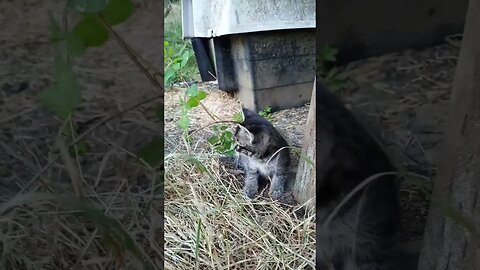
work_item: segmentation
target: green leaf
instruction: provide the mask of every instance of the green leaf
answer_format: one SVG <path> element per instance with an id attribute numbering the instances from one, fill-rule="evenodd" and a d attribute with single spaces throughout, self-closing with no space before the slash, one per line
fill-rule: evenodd
<path id="1" fill-rule="evenodd" d="M 187 90 L 187 94 L 188 96 L 193 97 L 197 96 L 199 92 L 198 89 L 198 85 L 196 84 L 192 84 Z"/>
<path id="2" fill-rule="evenodd" d="M 190 54 L 189 51 L 184 51 L 181 57 L 181 67 L 185 67 L 188 62 L 190 58 Z"/>
<path id="3" fill-rule="evenodd" d="M 181 69 L 181 67 L 180 63 L 175 63 L 171 65 L 172 69 L 175 69 L 173 70 L 177 71 Z"/>
<path id="4" fill-rule="evenodd" d="M 49 88 L 43 93 L 41 95 L 40 100 L 44 107 L 62 119 L 66 119 L 81 102 L 80 86 L 76 77 L 71 67 L 66 61 L 64 56 L 60 53 L 58 47 L 55 55 L 54 68 L 55 69 L 54 74 L 55 84 Z"/>
<path id="5" fill-rule="evenodd" d="M 165 84 L 166 86 L 170 86 L 171 85 L 173 80 L 175 76 L 175 71 L 173 70 L 168 70 L 166 71 L 165 72 L 164 78 Z"/>
<path id="6" fill-rule="evenodd" d="M 243 114 L 240 112 L 235 113 L 232 117 L 234 119 L 232 120 L 238 123 L 242 123 L 243 121 Z"/>
<path id="7" fill-rule="evenodd" d="M 227 151 L 223 154 L 229 157 L 233 157 L 235 155 L 235 151 L 234 150 L 231 150 Z"/>
<path id="8" fill-rule="evenodd" d="M 320 48 L 319 56 L 322 61 L 329 62 L 335 62 L 336 60 L 336 56 L 338 52 L 338 49 L 332 47 L 327 45 L 325 45 Z"/>
<path id="9" fill-rule="evenodd" d="M 66 37 L 66 46 L 68 54 L 74 57 L 82 56 L 84 53 L 86 49 L 85 45 L 82 39 L 72 33 L 68 33 Z"/>
<path id="10" fill-rule="evenodd" d="M 196 98 L 200 101 L 206 98 L 207 97 L 207 93 L 204 91 L 199 91 L 197 95 L 196 94 Z"/>
<path id="11" fill-rule="evenodd" d="M 199 101 L 194 97 L 190 97 L 187 101 L 186 105 L 188 109 L 196 107 L 199 105 Z"/>
<path id="12" fill-rule="evenodd" d="M 101 46 L 108 40 L 109 34 L 107 30 L 104 26 L 97 21 L 94 16 L 87 15 L 74 27 L 73 32 L 76 36 L 83 40 L 85 47 L 97 47 Z"/>
<path id="13" fill-rule="evenodd" d="M 184 130 L 188 129 L 190 122 L 188 115 L 189 114 L 183 114 L 183 112 L 179 121 L 177 123 L 181 129 L 182 128 Z"/>
<path id="14" fill-rule="evenodd" d="M 73 147 L 72 145 L 69 149 L 69 152 L 72 157 L 74 157 L 77 155 L 81 157 L 82 156 L 89 152 L 91 150 L 91 146 L 85 141 L 82 140 L 82 141 L 77 142 Z M 76 147 L 76 152 L 75 149 L 75 145 Z"/>
<path id="15" fill-rule="evenodd" d="M 64 39 L 64 35 L 58 22 L 54 17 L 52 13 L 50 11 L 48 12 L 50 20 L 49 29 L 50 34 L 49 38 L 50 42 L 58 42 Z"/>
<path id="16" fill-rule="evenodd" d="M 214 135 L 212 136 L 211 137 L 207 139 L 207 142 L 212 145 L 215 145 L 220 142 L 220 138 L 217 136 Z"/>
<path id="17" fill-rule="evenodd" d="M 67 0 L 67 2 L 66 7 L 72 9 L 73 9 L 82 13 L 96 13 L 102 11 L 106 6 L 106 0 Z"/>
<path id="18" fill-rule="evenodd" d="M 222 134 L 222 138 L 227 141 L 228 141 L 232 140 L 233 136 L 232 132 L 228 131 L 224 131 Z"/>
<path id="19" fill-rule="evenodd" d="M 134 5 L 131 0 L 110 0 L 105 9 L 101 13 L 105 20 L 111 25 L 115 25 L 123 22 L 129 18 L 133 13 L 134 9 Z"/>
<path id="20" fill-rule="evenodd" d="M 149 143 L 143 147 L 141 149 L 139 153 L 139 157 L 148 164 L 153 167 L 155 167 L 159 165 L 163 160 L 164 156 L 164 141 L 163 137 L 158 137 L 156 138 L 155 138 Z"/>

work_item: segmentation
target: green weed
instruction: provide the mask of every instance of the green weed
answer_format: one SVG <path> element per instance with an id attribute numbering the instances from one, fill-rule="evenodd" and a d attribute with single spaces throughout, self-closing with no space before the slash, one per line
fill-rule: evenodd
<path id="1" fill-rule="evenodd" d="M 170 86 L 174 83 L 179 82 L 194 81 L 199 79 L 198 69 L 192 46 L 190 42 L 182 38 L 181 12 L 178 4 L 172 2 L 171 8 L 165 20 L 164 58 L 165 70 L 164 80 L 165 86 Z"/>
<path id="2" fill-rule="evenodd" d="M 339 90 L 344 87 L 346 83 L 348 78 L 345 73 L 342 73 L 338 68 L 333 66 L 337 60 L 336 56 L 338 53 L 338 49 L 335 48 L 328 45 L 325 45 L 320 48 L 320 50 L 316 60 L 316 70 L 317 74 L 324 83 L 333 91 Z"/>

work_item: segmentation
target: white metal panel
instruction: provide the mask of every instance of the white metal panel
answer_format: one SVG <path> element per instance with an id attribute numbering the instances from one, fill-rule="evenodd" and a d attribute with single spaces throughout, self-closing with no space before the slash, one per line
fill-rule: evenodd
<path id="1" fill-rule="evenodd" d="M 182 0 L 182 22 L 183 36 L 186 38 L 199 37 L 203 37 L 207 38 L 231 34 L 287 29 L 308 28 L 315 28 L 315 0 L 208 0 Z"/>

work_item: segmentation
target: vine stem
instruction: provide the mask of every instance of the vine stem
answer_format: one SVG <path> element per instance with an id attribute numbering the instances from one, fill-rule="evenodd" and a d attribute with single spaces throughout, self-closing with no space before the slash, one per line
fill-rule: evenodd
<path id="1" fill-rule="evenodd" d="M 141 70 L 144 74 L 149 80 L 160 92 L 162 98 L 164 89 L 162 85 L 147 69 L 144 63 L 147 63 L 147 61 L 137 54 L 128 44 L 123 38 L 118 35 L 118 34 L 112 27 L 101 15 L 97 15 L 96 17 L 113 36 L 119 45 L 123 48 L 126 53 L 130 58 Z M 156 71 L 154 75 L 158 75 L 163 79 L 163 73 Z"/>
<path id="2" fill-rule="evenodd" d="M 230 123 L 239 124 L 238 122 L 230 120 L 222 120 L 220 121 L 215 121 L 191 131 L 188 135 L 190 136 L 195 133 L 206 128 L 216 124 L 226 123 Z"/>
<path id="3" fill-rule="evenodd" d="M 212 114 L 205 106 L 200 100 L 199 103 L 206 112 L 212 119 L 213 120 L 215 121 L 216 119 L 220 119 L 220 118 Z"/>

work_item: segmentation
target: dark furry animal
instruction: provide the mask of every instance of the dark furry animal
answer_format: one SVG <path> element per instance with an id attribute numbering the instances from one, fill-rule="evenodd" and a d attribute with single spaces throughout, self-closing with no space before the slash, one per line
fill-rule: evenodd
<path id="1" fill-rule="evenodd" d="M 283 137 L 274 127 L 269 121 L 254 112 L 247 109 L 242 109 L 245 121 L 236 127 L 234 137 L 236 144 L 235 149 L 241 164 L 245 171 L 245 182 L 244 191 L 249 198 L 252 198 L 258 194 L 259 188 L 259 180 L 265 178 L 270 180 L 270 194 L 273 199 L 279 199 L 284 193 L 286 183 L 288 179 L 289 168 L 291 160 L 290 157 L 290 150 L 286 141 Z"/>
<path id="2" fill-rule="evenodd" d="M 400 223 L 400 215 L 397 186 L 395 182 L 395 175 L 384 176 L 373 181 L 349 200 L 331 220 L 330 224 L 323 224 L 332 212 L 352 189 L 369 177 L 378 173 L 395 171 L 384 151 L 376 141 L 334 94 L 321 85 L 317 83 L 317 109 L 316 113 L 317 121 L 317 162 L 316 175 L 317 179 L 316 208 L 318 226 L 317 231 L 317 269 L 329 269 L 332 265 L 334 270 L 384 270 L 391 269 L 393 262 L 392 246 Z"/>

